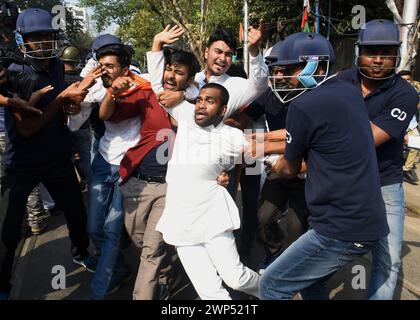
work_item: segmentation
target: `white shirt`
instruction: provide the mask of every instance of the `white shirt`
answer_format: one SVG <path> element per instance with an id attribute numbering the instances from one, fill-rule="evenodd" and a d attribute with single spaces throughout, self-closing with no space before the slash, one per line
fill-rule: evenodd
<path id="1" fill-rule="evenodd" d="M 108 121 L 104 121 L 105 127 L 105 132 L 99 143 L 98 151 L 108 163 L 115 165 L 120 165 L 120 163 L 128 149 L 136 145 L 140 139 L 140 128 L 141 124 L 139 116 L 135 118 L 129 119 L 117 123 Z M 82 108 L 81 112 L 77 115 L 69 117 L 68 125 L 71 131 L 77 131 L 80 127 L 89 117 L 92 110 L 92 105 L 96 103 L 100 104 L 106 95 L 106 89 L 103 85 L 101 78 L 98 78 L 93 86 L 89 90 L 89 92 L 85 99 L 81 104 Z M 87 75 L 92 70 L 99 65 L 93 58 L 90 59 L 81 73 L 82 77 Z"/>
<path id="2" fill-rule="evenodd" d="M 216 127 L 212 125 L 204 128 L 197 125 L 194 118 L 194 105 L 184 101 L 176 107 L 167 111 L 178 121 L 178 129 L 172 156 L 169 162 L 166 179 L 167 183 L 167 189 L 165 209 L 156 229 L 163 234 L 164 241 L 175 246 L 199 244 L 205 242 L 220 233 L 240 228 L 240 219 L 238 209 L 227 189 L 217 184 L 217 178 L 224 170 L 228 170 L 233 167 L 234 163 L 240 163 L 243 146 L 247 143 L 241 130 L 222 124 Z"/>
<path id="3" fill-rule="evenodd" d="M 211 76 L 209 83 L 217 83 L 224 86 L 228 90 L 229 94 L 228 110 L 225 115 L 225 119 L 230 118 L 230 115 L 242 107 L 248 105 L 264 92 L 268 87 L 268 83 L 267 79 L 268 75 L 268 68 L 261 54 L 256 57 L 250 57 L 250 70 L 248 79 L 237 77 L 231 77 L 226 74 L 219 76 Z M 157 52 L 147 52 L 147 61 L 149 73 L 151 76 L 152 87 L 154 92 L 158 92 L 163 89 L 161 84 L 164 71 L 164 58 L 163 51 L 159 51 Z M 195 79 L 200 88 L 206 84 L 205 80 L 206 78 L 203 71 L 196 74 Z M 187 99 L 196 98 L 199 92 L 196 92 L 194 97 L 192 97 L 194 93 L 187 90 Z M 154 79 L 158 79 L 160 81 L 155 81 Z"/>
<path id="4" fill-rule="evenodd" d="M 413 130 L 417 128 L 418 124 L 415 114 L 410 122 L 408 129 L 411 130 Z"/>
<path id="5" fill-rule="evenodd" d="M 268 87 L 267 79 L 269 72 L 261 53 L 255 57 L 250 56 L 249 63 L 250 61 L 249 75 L 248 80 L 240 77 L 230 77 L 229 75 L 225 74 L 218 76 L 211 76 L 208 83 L 216 83 L 224 86 L 229 93 L 229 100 L 228 105 L 229 109 L 224 118 L 229 118 L 233 113 L 242 107 L 247 106 L 262 94 Z M 203 70 L 195 75 L 195 81 L 199 84 L 199 88 L 203 87 L 206 83 L 206 76 Z"/>

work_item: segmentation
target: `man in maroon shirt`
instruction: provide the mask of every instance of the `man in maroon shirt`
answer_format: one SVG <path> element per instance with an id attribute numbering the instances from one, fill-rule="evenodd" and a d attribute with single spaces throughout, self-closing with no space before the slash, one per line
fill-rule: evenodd
<path id="1" fill-rule="evenodd" d="M 125 226 L 133 242 L 141 251 L 140 265 L 133 293 L 133 299 L 151 300 L 158 297 L 159 279 L 166 254 L 166 247 L 161 234 L 154 229 L 162 214 L 165 205 L 166 187 L 165 180 L 170 142 L 175 136 L 168 114 L 159 104 L 153 91 L 149 88 L 138 90 L 128 95 L 120 95 L 124 90 L 132 87 L 133 79 L 129 77 L 120 77 L 113 82 L 108 95 L 102 103 L 101 108 L 102 113 L 101 118 L 115 122 L 134 117 L 140 117 L 141 123 L 140 133 L 141 137 L 137 145 L 128 150 L 120 165 L 120 174 L 122 181 L 121 189 L 125 219 Z M 180 91 L 188 87 L 199 68 L 199 63 L 193 54 L 185 51 L 178 51 L 171 54 L 168 58 L 164 75 L 164 87 L 171 90 Z M 160 279 L 161 284 L 165 284 L 170 279 Z M 162 278 L 169 277 L 168 273 L 163 273 Z"/>

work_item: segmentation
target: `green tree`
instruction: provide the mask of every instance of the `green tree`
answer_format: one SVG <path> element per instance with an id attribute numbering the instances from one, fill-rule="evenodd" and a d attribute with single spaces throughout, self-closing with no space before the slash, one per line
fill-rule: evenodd
<path id="1" fill-rule="evenodd" d="M 241 1 L 237 0 L 204 0 L 204 14 L 202 17 L 200 8 L 201 0 L 146 0 L 142 1 L 136 0 L 113 0 L 105 2 L 98 0 L 81 0 L 81 4 L 93 7 L 95 12 L 94 16 L 99 31 L 112 22 L 119 24 L 120 28 L 118 34 L 122 36 L 125 40 L 129 40 L 134 44 L 142 46 L 137 49 L 141 52 L 150 48 L 154 34 L 163 29 L 166 24 L 176 24 L 182 26 L 188 31 L 184 37 L 185 45 L 201 59 L 205 43 L 212 29 L 218 24 L 222 24 L 236 32 L 239 30 L 239 22 L 241 19 Z"/>
<path id="2" fill-rule="evenodd" d="M 120 27 L 119 34 L 124 40 L 128 40 L 136 46 L 139 53 L 143 52 L 149 48 L 154 34 L 160 30 L 168 23 L 181 25 L 188 30 L 184 38 L 187 47 L 199 57 L 202 57 L 205 43 L 211 31 L 216 25 L 221 24 L 239 34 L 239 25 L 242 19 L 243 0 L 204 0 L 204 14 L 202 18 L 200 8 L 201 0 L 112 0 L 104 2 L 100 0 L 81 0 L 82 5 L 94 7 L 95 17 L 99 31 L 112 22 L 117 23 Z M 255 26 L 263 18 L 265 30 L 263 37 L 266 47 L 289 34 L 300 31 L 303 8 L 303 1 L 273 0 L 249 0 L 250 23 Z M 320 32 L 326 36 L 329 23 L 332 36 L 355 36 L 358 31 L 351 28 L 352 10 L 353 6 L 360 4 L 360 0 L 332 0 L 332 18 L 328 20 L 328 0 L 320 0 Z M 368 20 L 375 18 L 393 18 L 386 6 L 385 2 L 379 2 L 375 0 L 364 0 L 363 4 L 366 10 Z M 313 12 L 310 19 L 312 28 L 316 19 Z M 315 1 L 310 1 L 314 13 L 314 7 Z"/>

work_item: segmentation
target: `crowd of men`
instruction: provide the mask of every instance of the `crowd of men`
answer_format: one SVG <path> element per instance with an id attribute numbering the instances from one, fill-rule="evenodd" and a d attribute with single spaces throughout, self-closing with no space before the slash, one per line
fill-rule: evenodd
<path id="1" fill-rule="evenodd" d="M 101 35 L 94 40 L 90 59 L 79 74 L 76 66 L 80 58 L 76 47 L 64 47 L 59 54 L 57 33 L 49 12 L 30 7 L 19 14 L 16 24 L 20 48 L 29 63 L 23 66 L 14 64 L 8 68 L 36 75 L 39 80 L 29 102 L 12 96 L 2 87 L 0 114 L 1 180 L 0 215 L 0 299 L 9 299 L 13 261 L 22 233 L 22 224 L 26 211 L 33 234 L 43 233 L 53 207 L 62 212 L 66 218 L 74 263 L 93 273 L 88 299 L 100 300 L 117 291 L 120 286 L 136 276 L 132 297 L 136 300 L 168 299 L 175 283 L 189 281 L 201 299 L 231 299 L 230 288 L 260 299 L 291 299 L 299 292 L 304 299 L 329 299 L 325 283 L 336 271 L 371 251 L 373 256 L 368 299 L 392 299 L 401 265 L 404 218 L 403 178 L 413 167 L 404 167 L 403 152 L 406 131 L 419 131 L 414 122 L 419 100 L 417 91 L 396 72 L 400 61 L 399 49 L 401 45 L 398 25 L 386 20 L 371 20 L 361 30 L 355 48 L 355 68 L 334 73 L 335 54 L 330 42 L 317 33 L 296 33 L 275 44 L 265 58 L 259 49 L 263 30 L 251 27 L 248 35 L 249 75 L 241 76 L 231 63 L 237 47 L 235 36 L 222 26 L 215 29 L 206 45 L 202 71 L 197 56 L 174 46 L 186 31 L 177 26 L 168 26 L 154 37 L 147 55 L 148 74 L 142 74 L 132 65 L 133 49 L 111 34 Z M 130 270 L 122 251 L 130 242 L 138 250 L 140 257 L 138 271 Z M 257 239 L 267 254 L 257 270 L 250 269 L 251 247 Z M 244 209 L 242 220 L 235 199 L 240 182 Z M 86 210 L 80 182 L 86 180 L 88 201 Z M 282 229 L 278 223 L 285 215 L 286 223 Z M 95 252 L 87 251 L 91 241 Z"/>

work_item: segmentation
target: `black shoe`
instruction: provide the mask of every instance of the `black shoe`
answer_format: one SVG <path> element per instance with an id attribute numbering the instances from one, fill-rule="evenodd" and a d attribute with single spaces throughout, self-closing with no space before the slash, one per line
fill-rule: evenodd
<path id="1" fill-rule="evenodd" d="M 78 265 L 83 266 L 87 271 L 91 273 L 95 273 L 96 271 L 97 266 L 98 262 L 94 257 L 90 256 L 84 259 L 80 259 L 73 258 L 73 262 Z"/>
<path id="2" fill-rule="evenodd" d="M 413 167 L 410 171 L 411 174 L 415 181 L 418 182 L 419 180 L 419 179 L 416 172 L 415 167 Z"/>
<path id="3" fill-rule="evenodd" d="M 412 177 L 411 171 L 404 171 L 403 174 L 403 179 L 404 181 L 414 185 L 417 185 L 418 179 L 417 182 L 413 176 Z"/>

